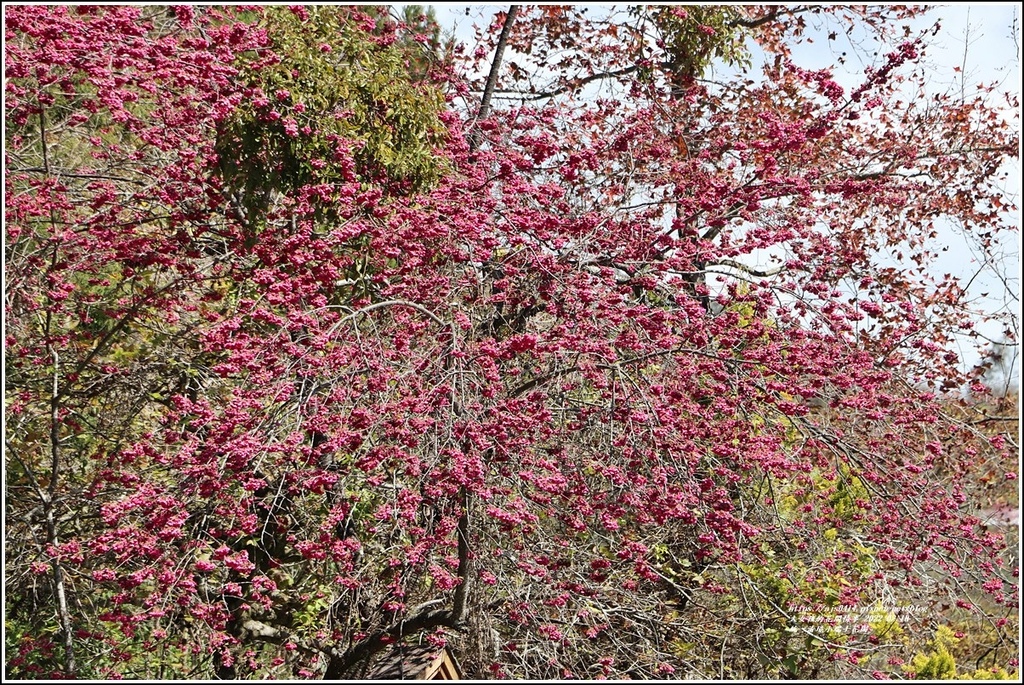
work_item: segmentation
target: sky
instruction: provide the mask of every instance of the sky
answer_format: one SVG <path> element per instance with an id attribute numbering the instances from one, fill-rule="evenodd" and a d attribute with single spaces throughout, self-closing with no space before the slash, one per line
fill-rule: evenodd
<path id="1" fill-rule="evenodd" d="M 925 58 L 931 67 L 931 92 L 961 92 L 970 99 L 979 83 L 998 83 L 1001 90 L 1014 91 L 1020 97 L 1021 87 L 1020 48 L 1020 11 L 1018 5 L 1009 3 L 971 3 L 934 7 L 928 16 L 910 23 L 914 29 L 924 30 L 939 22 L 941 30 L 929 43 Z M 1005 186 L 1005 194 L 1019 209 L 1007 218 L 1018 227 L 1018 233 L 1006 242 L 1001 262 L 986 267 L 978 261 L 970 241 L 952 225 L 940 233 L 939 241 L 951 249 L 941 253 L 935 267 L 941 273 L 950 273 L 971 284 L 969 291 L 977 308 L 987 312 L 1007 311 L 1016 312 L 1016 339 L 1020 339 L 1020 215 L 1021 169 L 1019 159 L 1005 167 L 1009 179 Z M 839 53 L 847 52 L 847 63 L 836 68 L 836 80 L 847 89 L 857 84 L 866 66 L 862 53 L 854 48 L 858 37 L 841 33 L 836 41 L 822 40 L 799 48 L 794 55 L 797 61 L 810 67 L 835 66 Z M 979 359 L 976 345 L 965 338 L 959 341 L 958 351 L 965 365 L 971 366 Z M 998 340 L 1002 338 L 1001 326 L 983 323 L 977 330 L 988 338 Z M 999 280 L 999 274 L 1009 277 L 1009 289 Z M 1012 375 L 1019 377 L 1020 366 L 1017 362 Z M 1013 358 L 1017 357 L 1018 346 L 1013 348 Z M 1008 121 L 1014 113 L 1005 111 Z"/>
<path id="2" fill-rule="evenodd" d="M 962 91 L 969 98 L 979 83 L 999 83 L 1001 89 L 1015 91 L 1019 98 L 1021 87 L 1020 52 L 1020 11 L 1017 3 L 963 3 L 945 6 L 933 5 L 927 16 L 911 22 L 912 29 L 924 30 L 939 22 L 941 29 L 930 42 L 926 55 L 932 75 L 930 83 L 933 92 Z M 1019 227 L 1016 236 L 1008 237 L 1000 263 L 986 266 L 978 262 L 969 240 L 954 226 L 947 226 L 938 240 L 949 247 L 935 266 L 942 273 L 950 273 L 971 284 L 969 291 L 977 308 L 987 312 L 1006 311 L 1016 312 L 1016 338 L 1020 332 L 1020 209 L 1008 218 Z M 848 35 L 840 26 L 821 26 L 817 40 L 794 49 L 794 62 L 809 68 L 833 67 L 836 81 L 849 91 L 862 81 L 864 69 L 874 57 L 874 52 L 861 35 Z M 452 31 L 457 41 L 473 42 L 475 25 L 487 26 L 496 12 L 506 10 L 509 5 L 470 5 L 459 3 L 432 3 L 443 31 Z M 1019 206 L 1021 184 L 1020 159 L 1007 168 L 1009 179 L 1004 191 L 1013 204 Z M 958 342 L 958 352 L 965 367 L 970 367 L 979 360 L 978 344 L 965 338 Z M 1000 340 L 1003 332 L 1000 325 L 980 325 L 978 331 L 988 338 Z M 838 28 L 836 40 L 827 40 L 827 33 Z M 1019 376 L 1019 364 L 1015 364 L 1010 376 Z M 846 53 L 845 65 L 838 62 L 842 53 Z"/>
<path id="3" fill-rule="evenodd" d="M 911 23 L 914 28 L 925 30 L 939 21 L 941 29 L 927 49 L 926 60 L 932 64 L 931 92 L 961 91 L 970 99 L 979 83 L 999 83 L 1001 90 L 1011 90 L 1021 95 L 1020 38 L 1020 10 L 1018 5 L 1007 3 L 972 3 L 934 7 L 930 15 Z M 951 248 L 941 254 L 935 265 L 940 272 L 959 276 L 964 283 L 971 282 L 969 290 L 978 308 L 987 312 L 1006 310 L 1016 313 L 1016 338 L 1020 339 L 1020 217 L 1021 169 L 1019 159 L 1005 168 L 1009 178 L 1004 191 L 1019 209 L 1008 218 L 1019 228 L 1017 234 L 1005 244 L 1002 261 L 987 268 L 979 262 L 969 240 L 952 225 L 940 234 L 939 240 Z M 843 34 L 836 42 L 819 41 L 800 50 L 795 56 L 827 66 L 835 64 L 837 51 L 855 55 L 850 39 Z M 856 84 L 866 65 L 858 58 L 848 59 L 845 69 L 837 70 L 837 81 L 846 88 Z M 975 363 L 978 353 L 973 343 L 963 338 L 958 351 L 966 366 Z M 981 325 L 978 330 L 988 338 L 999 340 L 1003 336 L 999 325 Z M 1009 289 L 999 281 L 999 273 L 1009 277 Z M 1012 373 L 1019 378 L 1020 366 L 1018 362 Z M 1019 357 L 1015 346 L 1012 358 Z M 1005 111 L 1008 121 L 1013 113 Z"/>

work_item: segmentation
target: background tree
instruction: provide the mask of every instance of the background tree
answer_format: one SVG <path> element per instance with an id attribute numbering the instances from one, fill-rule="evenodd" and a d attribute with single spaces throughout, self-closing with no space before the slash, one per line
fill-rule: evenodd
<path id="1" fill-rule="evenodd" d="M 913 89 L 927 74 L 915 66 L 929 36 L 901 36 L 906 10 L 792 7 L 745 10 L 635 8 L 618 18 L 588 18 L 580 9 L 522 8 L 498 14 L 469 58 L 495 77 L 482 104 L 448 61 L 424 59 L 417 36 L 379 10 L 322 7 L 231 10 L 17 7 L 5 13 L 7 76 L 7 633 L 10 676 L 360 677 L 385 647 L 403 639 L 455 645 L 470 676 L 825 677 L 902 674 L 954 649 L 934 622 L 970 626 L 973 667 L 1014 669 L 1016 593 L 1001 534 L 978 525 L 979 488 L 964 476 L 974 463 L 1017 464 L 1017 445 L 981 431 L 938 393 L 965 381 L 946 345 L 968 314 L 957 282 L 931 275 L 928 242 L 939 216 L 955 220 L 990 250 L 1007 229 L 999 165 L 1017 151 L 1017 136 L 987 100 L 922 99 Z M 826 72 L 800 69 L 788 53 L 815 14 L 865 26 L 894 45 L 849 94 Z M 769 51 L 762 80 L 742 73 L 746 37 Z M 717 57 L 741 69 L 715 83 L 703 76 Z M 881 257 L 902 250 L 920 269 L 901 273 Z M 584 88 L 608 83 L 612 97 L 585 98 Z M 759 250 L 780 255 L 772 268 L 751 261 Z"/>

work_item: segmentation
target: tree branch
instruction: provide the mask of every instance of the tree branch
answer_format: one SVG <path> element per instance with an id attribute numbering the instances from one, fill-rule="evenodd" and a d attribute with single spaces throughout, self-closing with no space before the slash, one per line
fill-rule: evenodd
<path id="1" fill-rule="evenodd" d="M 668 349 L 660 350 L 610 364 L 596 364 L 596 368 L 604 370 L 620 369 L 626 366 L 630 366 L 650 359 L 678 353 L 690 354 L 724 362 L 753 365 L 760 363 L 759 361 L 737 357 L 725 357 L 711 353 L 691 348 L 677 347 Z M 508 397 L 513 398 L 518 397 L 538 386 L 542 385 L 551 380 L 580 370 L 580 365 L 572 365 L 559 368 L 529 380 L 508 393 Z"/>
<path id="2" fill-rule="evenodd" d="M 358 664 L 366 662 L 395 641 L 409 635 L 442 626 L 453 627 L 456 623 L 452 619 L 452 612 L 444 609 L 426 610 L 417 613 L 385 629 L 375 632 L 342 654 L 338 654 L 336 650 L 329 651 L 331 658 L 323 678 L 325 680 L 337 680 L 347 677 Z"/>
<path id="3" fill-rule="evenodd" d="M 524 97 L 523 99 L 529 101 L 534 101 L 553 97 L 571 91 L 575 90 L 592 82 L 608 78 L 615 78 L 633 73 L 640 69 L 641 65 L 635 65 L 612 71 L 595 73 L 583 78 L 572 80 L 569 84 L 553 90 L 542 93 L 530 94 L 530 97 Z M 672 64 L 668 62 L 662 62 L 655 65 L 661 68 L 668 68 Z M 510 92 L 523 92 L 521 91 L 512 91 L 501 90 L 497 91 L 503 93 Z"/>
<path id="4" fill-rule="evenodd" d="M 470 545 L 469 541 L 470 529 L 470 492 L 463 487 L 462 498 L 462 504 L 463 510 L 459 520 L 457 529 L 458 541 L 458 575 L 461 581 L 456 589 L 451 614 L 452 623 L 457 624 L 464 619 L 471 576 L 470 569 Z"/>
<path id="5" fill-rule="evenodd" d="M 61 463 L 60 444 L 61 409 L 60 370 L 60 356 L 54 345 L 52 333 L 52 312 L 48 310 L 45 317 L 44 328 L 45 339 L 52 363 L 49 434 L 51 458 L 49 483 L 46 492 L 41 492 L 47 527 L 47 536 L 49 544 L 54 547 L 59 546 L 59 536 L 54 508 L 57 497 Z M 51 563 L 54 591 L 56 597 L 58 618 L 65 652 L 64 673 L 70 678 L 76 678 L 76 660 L 74 650 L 74 638 L 73 623 L 67 601 L 63 567 L 58 558 L 52 558 Z M 45 111 L 40 111 L 39 118 L 43 163 L 46 175 L 51 176 L 48 150 Z M 58 248 L 55 244 L 50 269 L 54 269 L 58 255 Z M 56 230 L 55 217 L 51 208 L 50 221 Z"/>
<path id="6" fill-rule="evenodd" d="M 495 52 L 476 119 L 478 120 L 486 118 L 489 114 L 492 95 L 497 82 L 498 75 L 509 35 L 519 9 L 519 5 L 511 5 L 505 19 L 496 45 Z M 477 130 L 475 131 L 470 143 L 470 152 L 476 151 L 482 141 Z"/>
<path id="7" fill-rule="evenodd" d="M 444 321 L 431 311 L 423 306 L 413 302 L 405 300 L 389 300 L 372 304 L 355 311 L 339 320 L 334 326 L 336 328 L 343 323 L 356 317 L 374 310 L 392 306 L 404 306 L 415 310 L 423 314 L 442 327 L 451 327 Z"/>
<path id="8" fill-rule="evenodd" d="M 311 654 L 322 654 L 332 658 L 342 658 L 342 653 L 335 648 L 330 646 L 311 644 L 305 640 L 292 634 L 283 628 L 266 624 L 259 621 L 250 619 L 243 622 L 241 627 L 244 632 L 255 639 L 281 645 L 288 643 L 294 644 L 299 650 Z"/>
<path id="9" fill-rule="evenodd" d="M 59 177 L 106 180 L 122 182 L 142 186 L 147 185 L 148 181 L 139 180 L 116 176 L 97 174 L 92 174 L 74 173 L 62 170 L 58 170 L 52 174 Z M 10 173 L 41 173 L 49 176 L 52 172 L 45 167 L 37 167 L 15 168 L 10 170 Z"/>
<path id="10" fill-rule="evenodd" d="M 47 533 L 49 544 L 55 547 L 60 544 L 54 508 L 57 497 L 57 491 L 60 472 L 60 457 L 59 434 L 61 422 L 60 411 L 61 407 L 59 385 L 59 356 L 56 350 L 51 348 L 53 365 L 51 395 L 51 421 L 50 425 L 51 463 L 50 481 L 43 504 L 47 525 Z M 67 601 L 63 567 L 59 560 L 54 558 L 51 562 L 54 586 L 58 607 L 58 615 L 65 651 L 65 673 L 73 679 L 76 674 L 76 660 L 74 650 L 74 640 L 73 623 Z"/>
<path id="11" fill-rule="evenodd" d="M 461 581 L 455 592 L 452 609 L 430 609 L 443 600 L 433 600 L 418 606 L 406 617 L 386 628 L 369 635 L 342 654 L 334 649 L 317 649 L 330 657 L 324 680 L 336 680 L 353 676 L 353 671 L 361 664 L 365 664 L 377 654 L 395 642 L 412 635 L 441 626 L 455 628 L 464 621 L 471 583 L 470 510 L 470 492 L 464 488 L 462 492 L 462 512 L 457 526 L 459 563 L 458 574 Z"/>
<path id="12" fill-rule="evenodd" d="M 736 261 L 729 259 L 720 259 L 708 263 L 707 266 L 725 266 L 742 271 L 752 276 L 764 278 L 770 277 L 779 274 L 785 270 L 785 266 L 781 266 L 771 269 L 765 270 L 761 270 L 750 267 Z"/>
<path id="13" fill-rule="evenodd" d="M 770 13 L 756 19 L 737 19 L 731 22 L 731 25 L 750 29 L 757 28 L 761 26 L 777 19 L 784 15 L 793 16 L 807 12 L 811 8 L 804 6 L 798 6 L 793 8 L 775 7 Z"/>

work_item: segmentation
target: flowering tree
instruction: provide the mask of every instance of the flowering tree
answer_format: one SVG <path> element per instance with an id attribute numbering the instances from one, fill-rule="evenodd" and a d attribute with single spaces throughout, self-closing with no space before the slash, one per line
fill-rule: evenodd
<path id="1" fill-rule="evenodd" d="M 943 611 L 984 626 L 985 666 L 1013 666 L 1016 594 L 999 535 L 980 527 L 961 468 L 982 454 L 989 463 L 1015 464 L 1015 446 L 946 410 L 939 393 L 963 382 L 945 343 L 969 323 L 961 285 L 928 271 L 935 222 L 952 219 L 989 251 L 1008 227 L 997 176 L 1019 142 L 985 91 L 972 99 L 906 97 L 928 36 L 903 38 L 852 92 L 789 59 L 808 15 L 826 12 L 892 40 L 902 13 L 882 8 L 633 8 L 624 16 L 592 21 L 575 8 L 513 8 L 496 16 L 472 55 L 440 60 L 421 28 L 356 8 L 179 9 L 16 7 L 6 11 L 7 633 L 10 675 L 358 678 L 390 643 L 412 640 L 455 643 L 471 675 L 744 677 L 901 674 L 918 644 L 904 637 Z M 749 38 L 770 55 L 760 82 L 742 73 Z M 718 83 L 702 78 L 714 59 L 736 65 L 736 76 Z M 477 87 L 459 75 L 475 59 L 489 77 Z M 886 257 L 901 250 L 918 268 L 900 272 Z M 868 607 L 873 613 L 849 631 L 842 620 Z M 770 268 L 750 261 L 761 250 L 780 256 Z"/>

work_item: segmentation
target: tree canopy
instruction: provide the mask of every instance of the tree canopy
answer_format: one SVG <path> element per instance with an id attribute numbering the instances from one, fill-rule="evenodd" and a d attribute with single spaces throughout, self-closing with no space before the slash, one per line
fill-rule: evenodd
<path id="1" fill-rule="evenodd" d="M 987 506 L 1015 507 L 1019 455 L 1012 403 L 989 398 L 981 375 L 963 370 L 951 342 L 979 322 L 962 281 L 935 269 L 943 225 L 962 231 L 982 260 L 995 261 L 1019 215 L 1002 182 L 1019 149 L 1016 95 L 985 85 L 971 93 L 926 91 L 931 30 L 916 34 L 908 23 L 926 10 L 878 6 L 636 6 L 604 16 L 581 6 L 513 6 L 479 29 L 475 46 L 444 40 L 429 10 L 357 7 L 21 6 L 5 7 L 5 675 L 16 678 L 360 678 L 396 642 L 450 646 L 470 678 L 788 678 L 1013 676 L 1017 668 L 1018 565 L 1003 530 L 978 516 Z M 830 70 L 801 68 L 792 50 L 826 22 L 867 33 L 883 50 L 856 88 L 842 88 Z"/>

